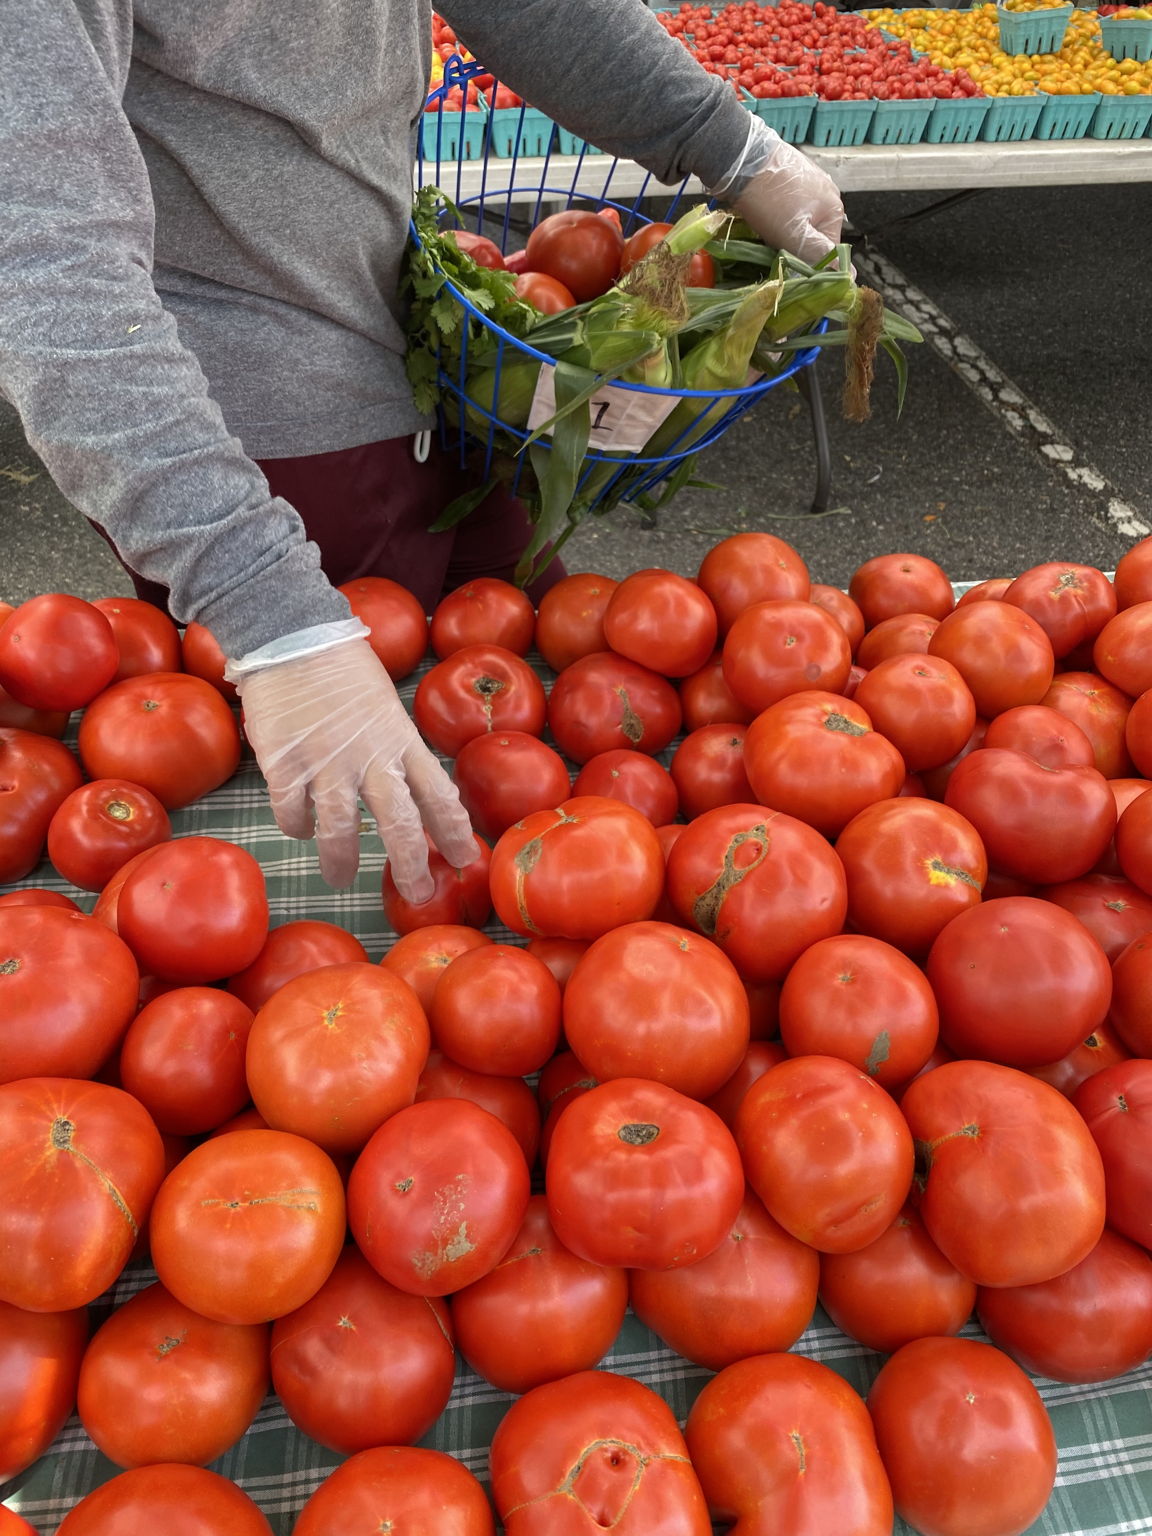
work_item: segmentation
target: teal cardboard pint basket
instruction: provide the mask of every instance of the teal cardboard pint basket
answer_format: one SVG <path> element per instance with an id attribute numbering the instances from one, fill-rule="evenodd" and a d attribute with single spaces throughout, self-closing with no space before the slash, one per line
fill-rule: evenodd
<path id="1" fill-rule="evenodd" d="M 997 11 L 1002 51 L 1012 55 L 1030 55 L 1056 53 L 1062 47 L 1069 23 L 1075 7 L 1069 4 L 1027 12 L 1010 11 L 999 5 Z"/>

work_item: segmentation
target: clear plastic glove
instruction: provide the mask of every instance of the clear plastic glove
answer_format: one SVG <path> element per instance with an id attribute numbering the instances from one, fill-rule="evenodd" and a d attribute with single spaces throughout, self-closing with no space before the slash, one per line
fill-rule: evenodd
<path id="1" fill-rule="evenodd" d="M 321 875 L 334 888 L 350 885 L 358 869 L 362 802 L 369 809 L 385 846 L 397 888 L 407 900 L 419 904 L 433 895 L 424 826 L 445 858 L 458 868 L 475 860 L 475 845 L 469 820 L 451 780 L 413 725 L 387 672 L 364 638 L 351 638 L 316 651 L 246 668 L 247 658 L 229 669 L 244 706 L 246 732 L 266 779 L 276 823 L 289 838 L 316 838 Z"/>
<path id="2" fill-rule="evenodd" d="M 837 185 L 800 150 L 785 142 L 760 119 L 750 116 L 748 136 L 742 155 L 719 187 L 709 189 L 709 194 L 739 214 L 769 246 L 784 250 L 813 265 L 839 243 L 845 212 Z"/>

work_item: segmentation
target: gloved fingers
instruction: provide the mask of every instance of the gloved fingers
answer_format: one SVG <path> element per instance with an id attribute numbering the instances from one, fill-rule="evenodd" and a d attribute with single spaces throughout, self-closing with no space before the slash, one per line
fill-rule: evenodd
<path id="1" fill-rule="evenodd" d="M 329 886 L 339 889 L 349 886 L 355 878 L 359 864 L 361 817 L 355 784 L 346 775 L 338 773 L 318 779 L 311 789 L 315 810 L 317 854 L 322 877 Z"/>
<path id="2" fill-rule="evenodd" d="M 276 823 L 285 836 L 300 840 L 312 839 L 315 828 L 315 817 L 313 801 L 306 782 L 281 783 L 274 776 L 267 779 L 270 804 Z"/>
<path id="3" fill-rule="evenodd" d="M 360 792 L 376 823 L 378 833 L 385 846 L 393 880 L 400 895 L 413 904 L 419 905 L 429 900 L 434 892 L 434 883 L 429 868 L 428 847 L 419 813 L 403 777 L 395 768 L 375 767 L 365 778 Z"/>
<path id="4" fill-rule="evenodd" d="M 474 862 L 477 856 L 477 848 L 469 817 L 462 804 L 455 785 L 438 760 L 420 741 L 404 752 L 403 764 L 409 789 L 425 826 L 437 849 L 454 868 L 461 869 Z"/>

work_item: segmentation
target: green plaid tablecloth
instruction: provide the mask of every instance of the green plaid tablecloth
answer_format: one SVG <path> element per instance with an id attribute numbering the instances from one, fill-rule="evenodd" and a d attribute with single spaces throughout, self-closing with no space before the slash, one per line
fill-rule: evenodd
<path id="1" fill-rule="evenodd" d="M 1037 1378 L 1037 1385 L 1051 1415 L 1059 1448 L 1058 1481 L 1046 1511 L 1030 1530 L 1031 1536 L 1152 1536 L 1152 1365 L 1151 1361 L 1120 1380 L 1100 1386 L 1068 1386 Z M 351 891 L 333 892 L 318 877 L 312 846 L 285 840 L 273 822 L 259 772 L 248 754 L 234 778 L 212 795 L 172 817 L 177 835 L 210 834 L 245 846 L 260 860 L 266 877 L 273 925 L 305 917 L 334 921 L 359 936 L 374 961 L 395 941 L 381 914 L 380 881 L 384 858 L 378 842 L 365 838 L 359 875 Z M 303 1503 L 341 1459 L 294 1429 L 276 1398 L 268 1398 L 242 1441 L 212 1466 L 244 1489 L 266 1513 L 277 1536 L 288 1536 Z M 74 1415 L 41 1461 L 0 1490 L 0 1498 L 48 1536 L 66 1512 L 88 1491 L 118 1470 L 97 1451 Z M 422 1443 L 450 1453 L 486 1483 L 488 1443 L 513 1397 L 490 1387 L 460 1361 L 449 1405 Z M 671 1352 L 630 1313 L 602 1368 L 635 1377 L 663 1395 L 681 1423 L 710 1374 Z M 825 1363 L 865 1394 L 885 1358 L 845 1338 L 819 1310 L 794 1350 Z M 111 1292 L 92 1306 L 94 1323 L 156 1277 L 142 1267 L 126 1272 Z M 66 891 L 90 911 L 94 898 L 66 885 L 46 863 L 24 882 Z M 420 672 L 400 690 L 409 706 Z M 494 923 L 488 931 L 505 943 L 515 937 Z M 537 658 L 531 658 L 547 684 L 552 675 Z M 983 1338 L 978 1326 L 969 1324 L 964 1336 Z M 898 1520 L 895 1531 L 903 1536 L 911 1529 Z"/>

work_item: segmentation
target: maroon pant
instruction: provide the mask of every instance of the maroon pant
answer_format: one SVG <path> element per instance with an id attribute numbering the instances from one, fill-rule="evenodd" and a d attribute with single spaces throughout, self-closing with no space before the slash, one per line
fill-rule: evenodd
<path id="1" fill-rule="evenodd" d="M 368 575 L 391 577 L 415 593 L 430 614 L 442 595 L 480 576 L 510 579 L 533 528 L 524 505 L 499 487 L 454 528 L 434 535 L 427 531 L 444 507 L 476 483 L 439 446 L 434 436 L 427 462 L 415 461 L 412 438 L 393 439 L 323 454 L 258 461 L 274 495 L 286 499 L 300 514 L 309 538 L 319 546 L 323 571 L 335 586 Z M 556 558 L 527 590 L 534 602 L 566 574 L 562 562 Z M 164 609 L 168 590 L 129 571 L 139 597 Z"/>

